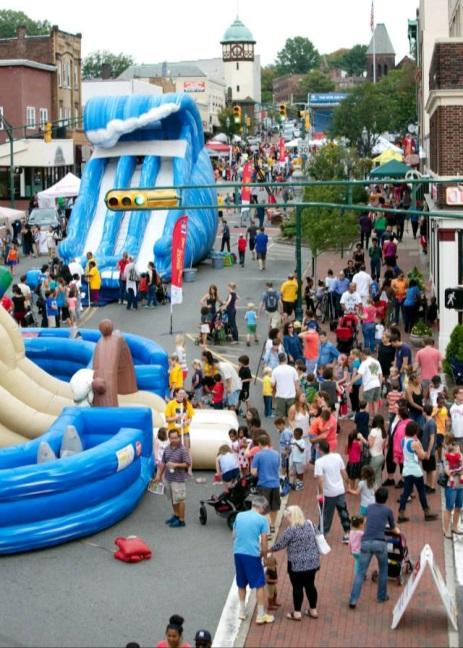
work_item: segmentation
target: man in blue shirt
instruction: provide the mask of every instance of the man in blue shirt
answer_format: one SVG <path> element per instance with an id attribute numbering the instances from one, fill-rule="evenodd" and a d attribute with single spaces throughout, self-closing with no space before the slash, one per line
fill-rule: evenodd
<path id="1" fill-rule="evenodd" d="M 263 434 L 258 439 L 258 443 L 260 450 L 255 456 L 252 463 L 251 474 L 257 477 L 257 485 L 259 494 L 265 497 L 268 503 L 270 511 L 270 532 L 274 534 L 276 517 L 281 505 L 280 492 L 280 454 L 270 447 L 270 441 L 267 434 Z"/>
<path id="2" fill-rule="evenodd" d="M 265 597 L 264 593 L 265 577 L 262 561 L 266 559 L 268 548 L 267 534 L 270 528 L 265 514 L 267 503 L 264 497 L 254 497 L 252 504 L 252 509 L 247 511 L 238 513 L 234 525 L 234 544 L 233 548 L 237 586 L 238 586 L 240 606 L 239 618 L 244 621 L 247 615 L 245 609 L 246 589 L 249 584 L 251 589 L 256 589 L 257 609 L 256 623 L 260 625 L 274 622 L 274 616 L 265 613 Z"/>
<path id="3" fill-rule="evenodd" d="M 375 504 L 370 504 L 367 509 L 365 530 L 362 539 L 358 570 L 355 577 L 350 597 L 349 607 L 354 610 L 359 598 L 371 558 L 376 555 L 379 568 L 377 600 L 381 604 L 389 599 L 387 592 L 388 562 L 387 544 L 385 534 L 386 527 L 398 536 L 401 530 L 396 526 L 392 510 L 385 505 L 388 498 L 388 489 L 381 486 L 375 493 Z"/>
<path id="4" fill-rule="evenodd" d="M 266 256 L 267 255 L 268 237 L 265 231 L 264 227 L 261 227 L 259 232 L 256 237 L 255 242 L 255 249 L 257 257 L 260 271 L 265 270 Z"/>
<path id="5" fill-rule="evenodd" d="M 338 317 L 342 315 L 342 312 L 340 306 L 340 300 L 343 293 L 347 291 L 350 281 L 345 275 L 343 271 L 340 271 L 338 277 L 333 282 L 331 290 L 333 301 L 335 316 Z"/>
<path id="6" fill-rule="evenodd" d="M 400 374 L 401 389 L 403 386 L 403 379 L 408 368 L 412 366 L 412 352 L 410 346 L 402 341 L 399 332 L 391 334 L 390 340 L 392 345 L 396 350 L 395 364 Z"/>
<path id="7" fill-rule="evenodd" d="M 318 366 L 331 364 L 333 362 L 339 357 L 339 352 L 335 345 L 329 341 L 328 341 L 326 332 L 322 330 L 319 334 L 320 341 L 319 356 L 317 362 Z"/>

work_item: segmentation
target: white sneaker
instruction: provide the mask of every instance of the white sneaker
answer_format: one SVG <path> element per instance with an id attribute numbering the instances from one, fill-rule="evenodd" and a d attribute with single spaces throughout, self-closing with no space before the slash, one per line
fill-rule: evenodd
<path id="1" fill-rule="evenodd" d="M 269 614 L 263 614 L 265 615 L 257 616 L 256 619 L 256 624 L 260 625 L 273 623 L 274 621 L 274 616 Z"/>
<path id="2" fill-rule="evenodd" d="M 342 541 L 343 544 L 349 544 L 349 535 L 347 534 L 343 536 Z"/>

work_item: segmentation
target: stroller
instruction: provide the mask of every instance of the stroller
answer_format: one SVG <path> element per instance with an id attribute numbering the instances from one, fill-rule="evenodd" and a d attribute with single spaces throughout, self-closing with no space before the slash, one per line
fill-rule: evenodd
<path id="1" fill-rule="evenodd" d="M 335 332 L 336 336 L 338 350 L 342 353 L 349 353 L 357 344 L 357 331 L 358 319 L 356 315 L 349 313 L 339 319 Z"/>
<path id="2" fill-rule="evenodd" d="M 385 534 L 387 543 L 388 561 L 388 578 L 392 579 L 396 579 L 399 586 L 403 586 L 405 579 L 405 575 L 413 573 L 413 564 L 409 556 L 408 548 L 406 539 L 403 534 L 397 535 L 386 529 Z M 374 583 L 378 580 L 378 572 L 376 569 L 372 574 L 372 579 Z"/>
<path id="3" fill-rule="evenodd" d="M 226 311 L 218 310 L 212 324 L 211 329 L 210 337 L 214 344 L 223 344 L 232 339 L 231 331 L 228 320 L 228 316 Z"/>
<path id="4" fill-rule="evenodd" d="M 168 285 L 165 281 L 160 281 L 156 288 L 156 299 L 159 305 L 164 305 L 170 302 L 170 297 L 168 291 Z"/>
<path id="5" fill-rule="evenodd" d="M 239 512 L 251 509 L 251 503 L 248 497 L 255 492 L 254 481 L 254 477 L 250 474 L 243 477 L 239 478 L 229 492 L 218 495 L 212 495 L 209 499 L 200 501 L 199 521 L 201 525 L 207 525 L 207 511 L 206 504 L 214 508 L 217 515 L 221 517 L 226 518 L 228 526 L 232 531 L 236 516 Z"/>

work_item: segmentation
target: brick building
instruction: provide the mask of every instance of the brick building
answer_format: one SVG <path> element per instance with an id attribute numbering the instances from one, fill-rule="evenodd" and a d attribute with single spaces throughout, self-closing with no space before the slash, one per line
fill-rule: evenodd
<path id="1" fill-rule="evenodd" d="M 54 25 L 49 35 L 29 36 L 25 27 L 18 27 L 16 38 L 0 38 L 0 59 L 17 59 L 33 61 L 47 65 L 55 66 L 51 91 L 51 112 L 49 116 L 51 121 L 77 119 L 81 117 L 81 34 L 71 34 L 60 30 Z"/>
<path id="2" fill-rule="evenodd" d="M 430 177 L 442 180 L 449 180 L 449 184 L 430 184 L 430 194 L 426 196 L 428 207 L 433 211 L 453 212 L 458 218 L 434 215 L 430 217 L 429 232 L 430 268 L 434 291 L 438 299 L 440 310 L 439 342 L 441 350 L 445 349 L 454 326 L 462 319 L 462 315 L 453 310 L 446 309 L 444 295 L 446 288 L 463 285 L 463 185 L 450 181 L 456 177 L 463 177 L 463 38 L 448 37 L 435 39 L 432 58 L 429 68 L 429 94 L 425 109 L 429 116 L 429 158 L 426 171 Z"/>
<path id="3" fill-rule="evenodd" d="M 300 74 L 286 74 L 273 80 L 272 88 L 274 101 L 275 103 L 290 102 L 299 98 L 301 94 L 299 88 L 300 81 L 303 79 L 304 75 Z"/>
<path id="4" fill-rule="evenodd" d="M 24 59 L 0 59 L 0 113 L 13 126 L 15 138 L 35 136 L 39 134 L 39 127 L 51 118 L 52 110 L 52 90 L 54 77 L 56 70 L 55 66 Z M 6 134 L 2 124 L 0 124 L 0 144 L 6 140 Z"/>
<path id="5" fill-rule="evenodd" d="M 367 77 L 368 81 L 379 80 L 395 68 L 395 51 L 384 23 L 378 23 L 375 28 L 373 35 L 367 50 Z"/>

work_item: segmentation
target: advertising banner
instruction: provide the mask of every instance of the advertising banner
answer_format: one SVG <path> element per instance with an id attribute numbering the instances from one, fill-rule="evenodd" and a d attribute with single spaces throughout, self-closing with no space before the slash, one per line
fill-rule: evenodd
<path id="1" fill-rule="evenodd" d="M 175 225 L 173 232 L 172 247 L 172 259 L 171 263 L 172 267 L 171 290 L 171 305 L 177 304 L 181 304 L 183 300 L 182 290 L 184 263 L 184 259 L 186 240 L 188 218 L 186 215 L 179 218 Z"/>
<path id="2" fill-rule="evenodd" d="M 250 162 L 247 162 L 243 168 L 243 173 L 242 177 L 243 185 L 252 182 L 252 167 Z M 251 188 L 243 186 L 241 192 L 241 199 L 243 203 L 249 203 L 251 198 Z"/>

